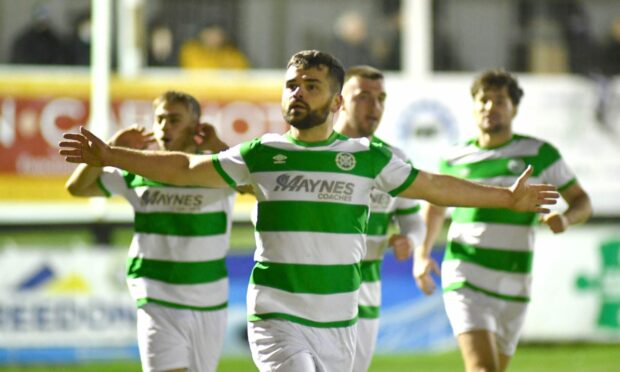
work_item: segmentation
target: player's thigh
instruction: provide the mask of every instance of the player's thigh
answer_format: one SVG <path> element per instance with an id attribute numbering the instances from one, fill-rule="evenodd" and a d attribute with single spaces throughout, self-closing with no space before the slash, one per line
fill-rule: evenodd
<path id="1" fill-rule="evenodd" d="M 508 357 L 512 356 L 516 351 L 521 332 L 526 318 L 527 308 L 527 303 L 522 302 L 506 301 L 503 305 L 498 318 L 498 325 L 496 333 L 498 348 L 500 353 Z"/>
<path id="2" fill-rule="evenodd" d="M 459 334 L 457 338 L 459 346 L 467 371 L 499 371 L 499 357 L 496 346 L 495 335 L 487 330 L 474 330 Z"/>
<path id="3" fill-rule="evenodd" d="M 494 333 L 497 327 L 496 320 L 497 309 L 494 300 L 483 294 L 468 288 L 461 288 L 457 290 L 444 293 L 443 298 L 445 310 L 455 336 L 467 332 L 475 330 L 485 330 Z"/>
<path id="4" fill-rule="evenodd" d="M 227 309 L 223 309 L 215 311 L 192 311 L 194 319 L 190 335 L 191 339 L 191 362 L 192 370 L 209 372 L 216 370 L 222 351 L 225 336 L 227 321 Z"/>
<path id="5" fill-rule="evenodd" d="M 295 366 L 296 370 L 301 372 L 334 371 L 351 371 L 355 349 L 356 327 L 328 328 L 320 328 L 304 326 L 293 322 L 273 319 L 248 323 L 248 337 L 253 359 L 260 371 L 282 371 Z"/>
<path id="6" fill-rule="evenodd" d="M 357 338 L 353 372 L 360 372 L 368 370 L 376 345 L 379 326 L 379 319 L 368 319 L 360 318 L 357 323 Z"/>
<path id="7" fill-rule="evenodd" d="M 144 371 L 164 371 L 189 368 L 190 364 L 190 346 L 188 342 L 188 338 L 184 330 L 187 318 L 183 312 L 173 309 L 154 304 L 147 304 L 137 310 L 137 336 L 141 362 Z"/>

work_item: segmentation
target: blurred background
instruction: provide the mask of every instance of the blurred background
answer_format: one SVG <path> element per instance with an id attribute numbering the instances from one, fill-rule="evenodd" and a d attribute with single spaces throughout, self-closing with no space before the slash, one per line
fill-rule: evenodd
<path id="1" fill-rule="evenodd" d="M 535 247 L 533 297 L 521 343 L 527 345 L 606 345 L 603 353 L 615 369 L 620 362 L 620 79 L 620 2 L 616 0 L 275 0 L 0 0 L 0 274 L 0 368 L 130 360 L 136 370 L 135 311 L 124 282 L 125 256 L 132 231 L 132 210 L 122 199 L 72 199 L 63 186 L 73 167 L 56 154 L 61 134 L 85 124 L 104 137 L 134 123 L 152 125 L 152 99 L 170 88 L 195 95 L 203 107 L 203 119 L 214 124 L 219 134 L 230 146 L 269 132 L 286 132 L 279 105 L 284 68 L 291 54 L 303 49 L 320 49 L 335 54 L 345 65 L 370 64 L 387 71 L 387 102 L 379 136 L 404 149 L 419 168 L 434 171 L 439 155 L 451 144 L 475 135 L 469 86 L 477 73 L 489 68 L 504 68 L 517 74 L 526 93 L 513 127 L 518 132 L 542 137 L 558 147 L 592 198 L 595 213 L 590 222 L 555 237 L 541 227 Z M 460 366 L 439 293 L 426 298 L 417 290 L 410 274 L 411 262 L 396 262 L 389 252 L 384 263 L 383 309 L 377 354 L 384 357 L 449 352 Z M 240 195 L 235 207 L 232 251 L 228 263 L 231 282 L 230 315 L 224 358 L 249 360 L 245 331 L 245 293 L 254 245 L 249 215 L 254 199 Z M 444 245 L 440 240 L 433 255 L 441 261 Z M 519 352 L 514 369 L 519 370 Z"/>

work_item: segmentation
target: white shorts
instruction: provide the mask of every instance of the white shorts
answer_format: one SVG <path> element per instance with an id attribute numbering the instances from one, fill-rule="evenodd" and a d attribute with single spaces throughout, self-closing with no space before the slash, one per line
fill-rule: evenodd
<path id="1" fill-rule="evenodd" d="M 270 319 L 248 323 L 248 337 L 253 359 L 255 364 L 261 372 L 273 371 L 284 372 L 348 372 L 352 370 L 357 329 L 355 325 L 349 327 L 329 328 L 311 327 L 280 319 Z"/>
<path id="2" fill-rule="evenodd" d="M 510 357 L 515 353 L 522 327 L 524 323 L 527 309 L 527 302 L 505 301 L 468 288 L 461 288 L 454 291 L 450 291 L 443 294 L 444 306 L 455 336 L 462 333 L 475 330 L 487 330 L 495 334 L 499 352 Z"/>
<path id="3" fill-rule="evenodd" d="M 379 328 L 379 319 L 373 319 L 359 318 L 357 325 L 357 339 L 356 348 L 353 371 L 356 372 L 366 372 L 370 365 L 375 349 Z"/>
<path id="4" fill-rule="evenodd" d="M 227 321 L 227 308 L 215 311 L 198 311 L 172 308 L 150 303 L 137 309 L 137 327 L 138 343 L 143 371 L 161 371 L 173 369 L 186 368 L 190 371 L 215 371 L 222 351 Z"/>

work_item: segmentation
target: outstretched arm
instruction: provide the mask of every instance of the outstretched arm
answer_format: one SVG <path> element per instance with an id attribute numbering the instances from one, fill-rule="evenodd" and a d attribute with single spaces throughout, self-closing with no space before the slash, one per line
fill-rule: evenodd
<path id="1" fill-rule="evenodd" d="M 82 126 L 79 133 L 68 133 L 63 135 L 64 141 L 60 142 L 60 154 L 65 157 L 66 161 L 72 163 L 85 163 L 95 167 L 110 166 L 120 168 L 156 181 L 173 185 L 184 186 L 228 187 L 228 185 L 215 169 L 210 155 L 197 155 L 166 151 L 142 151 L 108 145 Z"/>
<path id="2" fill-rule="evenodd" d="M 65 186 L 71 195 L 76 196 L 90 197 L 95 196 L 104 196 L 104 192 L 97 186 L 97 181 L 102 172 L 103 168 L 101 167 L 84 164 L 80 164 L 74 171 L 66 182 Z M 112 146 L 118 146 L 137 149 L 143 149 L 147 148 L 149 144 L 155 141 L 151 132 L 147 132 L 144 126 L 134 125 L 119 131 L 108 140 L 108 144 Z"/>
<path id="3" fill-rule="evenodd" d="M 479 207 L 494 208 L 507 208 L 519 211 L 546 213 L 550 210 L 541 206 L 555 204 L 559 195 L 552 185 L 538 184 L 527 185 L 526 181 L 534 170 L 530 165 L 521 175 L 517 181 L 509 188 L 484 185 L 457 178 L 452 176 L 429 173 L 420 171 L 413 183 L 399 195 L 404 197 L 422 199 L 439 206 Z"/>

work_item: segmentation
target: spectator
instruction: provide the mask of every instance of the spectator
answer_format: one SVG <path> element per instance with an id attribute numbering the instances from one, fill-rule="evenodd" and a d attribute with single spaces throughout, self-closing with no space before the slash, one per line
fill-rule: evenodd
<path id="1" fill-rule="evenodd" d="M 90 11 L 85 11 L 77 16 L 75 20 L 72 33 L 67 46 L 70 60 L 69 63 L 76 65 L 90 65 L 91 37 L 91 24 Z"/>
<path id="2" fill-rule="evenodd" d="M 352 10 L 344 13 L 336 20 L 334 31 L 334 37 L 331 46 L 331 50 L 338 58 L 342 63 L 345 68 L 356 65 L 373 65 L 375 61 L 372 61 L 368 38 L 367 23 L 366 19 L 358 11 Z"/>
<path id="3" fill-rule="evenodd" d="M 608 76 L 616 75 L 620 74 L 620 16 L 617 16 L 612 22 L 607 40 L 603 43 L 601 54 L 601 69 L 604 74 Z"/>
<path id="4" fill-rule="evenodd" d="M 177 66 L 177 59 L 175 47 L 174 35 L 169 25 L 160 21 L 156 21 L 151 28 L 148 39 L 148 43 L 147 62 L 148 66 Z"/>
<path id="5" fill-rule="evenodd" d="M 23 64 L 54 65 L 65 64 L 68 58 L 65 46 L 61 39 L 52 28 L 47 6 L 40 4 L 34 7 L 32 13 L 32 22 L 17 36 L 12 45 L 10 59 L 11 63 Z"/>
<path id="6" fill-rule="evenodd" d="M 214 24 L 209 24 L 200 30 L 197 39 L 192 39 L 183 43 L 180 52 L 179 61 L 181 67 L 191 69 L 201 68 L 214 69 L 246 69 L 250 66 L 247 57 L 230 41 L 226 32 L 221 26 Z"/>

